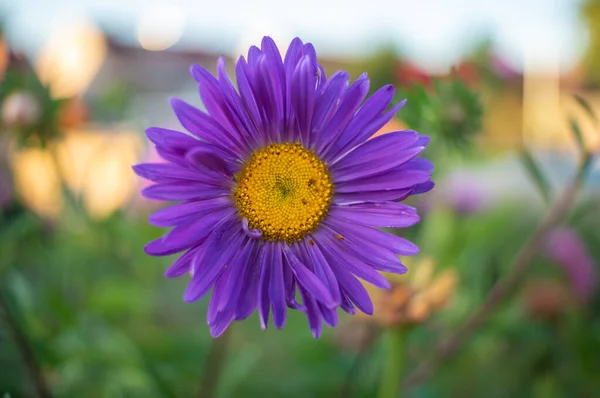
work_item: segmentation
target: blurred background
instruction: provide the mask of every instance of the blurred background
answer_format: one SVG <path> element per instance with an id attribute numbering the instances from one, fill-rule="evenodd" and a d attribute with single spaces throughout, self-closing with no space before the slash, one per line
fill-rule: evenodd
<path id="1" fill-rule="evenodd" d="M 54 396 L 59 397 L 369 397 L 378 394 L 381 375 L 386 372 L 386 343 L 380 336 L 396 330 L 403 330 L 402 375 L 406 376 L 430 354 L 433 346 L 469 316 L 508 269 L 513 258 L 575 172 L 580 154 L 600 149 L 600 135 L 594 114 L 600 109 L 600 0 L 532 0 L 485 2 L 475 0 L 367 1 L 307 0 L 295 5 L 283 1 L 0 0 L 0 397 Z M 143 253 L 144 244 L 165 232 L 147 225 L 148 214 L 162 205 L 139 196 L 144 183 L 131 172 L 131 165 L 141 161 L 161 161 L 142 132 L 151 126 L 180 129 L 167 101 L 174 95 L 202 108 L 189 68 L 194 62 L 214 72 L 219 55 L 225 55 L 229 65 L 266 34 L 272 36 L 283 51 L 295 35 L 314 44 L 328 75 L 343 68 L 355 78 L 367 70 L 373 90 L 392 82 L 408 103 L 381 133 L 408 128 L 433 137 L 425 156 L 435 161 L 435 190 L 412 201 L 422 215 L 421 224 L 398 232 L 420 245 L 423 253 L 408 261 L 410 273 L 393 279 L 392 292 L 372 290 L 376 308 L 374 317 L 343 316 L 339 325 L 314 341 L 302 313 L 291 312 L 285 329 L 261 331 L 256 315 L 234 327 L 214 345 L 204 319 L 208 300 L 192 304 L 182 302 L 186 280 L 167 280 L 162 274 L 174 258 L 151 258 Z M 454 357 L 440 364 L 436 374 L 401 395 L 416 397 L 600 397 L 600 297 L 596 282 L 600 252 L 600 174 L 593 164 L 585 185 L 563 223 L 549 233 L 525 276 L 507 299 Z"/>

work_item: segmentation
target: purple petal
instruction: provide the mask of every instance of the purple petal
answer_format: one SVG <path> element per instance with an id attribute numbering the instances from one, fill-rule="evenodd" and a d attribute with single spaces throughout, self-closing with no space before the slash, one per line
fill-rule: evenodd
<path id="1" fill-rule="evenodd" d="M 307 147 L 310 145 L 309 140 L 310 126 L 313 114 L 315 94 L 316 72 L 316 66 L 308 55 L 304 55 L 301 59 L 294 72 L 292 80 L 292 104 L 296 120 L 299 136 L 293 138 L 300 140 L 301 144 Z"/>
<path id="2" fill-rule="evenodd" d="M 211 117 L 198 109 L 179 99 L 173 98 L 171 102 L 172 107 L 178 119 L 184 128 L 194 135 L 226 150 L 236 157 L 243 157 L 245 150 L 244 146 L 232 136 L 232 133 L 223 128 Z"/>
<path id="3" fill-rule="evenodd" d="M 420 222 L 415 208 L 400 203 L 390 202 L 366 202 L 341 206 L 339 205 L 333 205 L 330 209 L 330 215 L 333 217 L 339 217 L 348 221 L 374 227 L 408 227 Z"/>
<path id="4" fill-rule="evenodd" d="M 343 239 L 345 234 L 348 234 L 352 236 L 359 242 L 366 241 L 387 249 L 397 254 L 409 256 L 419 254 L 419 248 L 413 243 L 407 240 L 386 232 L 376 229 L 336 219 L 332 217 L 327 220 L 327 222 Z"/>
<path id="5" fill-rule="evenodd" d="M 231 198 L 228 196 L 221 196 L 200 201 L 195 201 L 180 203 L 159 210 L 150 215 L 149 220 L 150 224 L 160 227 L 167 227 L 174 226 L 184 221 L 190 217 L 196 218 L 203 217 L 212 212 L 228 207 L 232 208 L 233 204 Z"/>
<path id="6" fill-rule="evenodd" d="M 270 309 L 269 288 L 269 283 L 271 276 L 271 269 L 272 265 L 271 256 L 271 252 L 273 244 L 267 242 L 262 251 L 262 256 L 260 264 L 261 269 L 259 282 L 257 287 L 258 291 L 257 293 L 258 297 L 258 310 L 260 323 L 263 330 L 267 330 Z"/>
<path id="7" fill-rule="evenodd" d="M 194 275 L 186 290 L 184 297 L 185 301 L 189 302 L 199 300 L 208 292 L 223 269 L 230 261 L 241 249 L 243 234 L 235 232 L 237 227 L 234 222 L 226 220 L 214 228 L 212 232 L 204 244 L 205 248 L 203 256 L 198 256 L 193 263 Z"/>
<path id="8" fill-rule="evenodd" d="M 425 171 L 413 170 L 393 170 L 382 173 L 378 175 L 336 184 L 336 192 L 343 193 L 389 190 L 396 190 L 408 188 L 415 185 L 429 181 L 431 178 L 431 174 Z"/>
<path id="9" fill-rule="evenodd" d="M 299 284 L 307 290 L 312 295 L 327 306 L 332 308 L 338 305 L 333 299 L 328 289 L 306 266 L 301 263 L 291 250 L 288 245 L 283 245 L 283 253 Z"/>
<path id="10" fill-rule="evenodd" d="M 346 91 L 342 96 L 339 106 L 335 114 L 324 128 L 316 143 L 315 149 L 317 153 L 322 159 L 327 160 L 321 156 L 324 152 L 325 148 L 337 139 L 338 136 L 346 126 L 353 116 L 368 92 L 369 86 L 369 80 L 364 73 L 360 78 L 355 81 Z"/>
<path id="11" fill-rule="evenodd" d="M 190 272 L 192 262 L 196 256 L 201 255 L 202 248 L 201 246 L 197 246 L 190 249 L 176 260 L 166 271 L 164 275 L 168 278 L 175 278 Z"/>
<path id="12" fill-rule="evenodd" d="M 142 194 L 145 198 L 170 201 L 191 200 L 195 199 L 198 200 L 212 198 L 218 196 L 227 195 L 231 194 L 231 188 L 226 186 L 210 186 L 200 183 L 189 183 L 187 184 L 175 183 L 169 184 L 155 184 L 142 190 Z"/>
<path id="13" fill-rule="evenodd" d="M 299 289 L 303 301 L 306 308 L 306 314 L 309 326 L 312 334 L 314 338 L 320 337 L 322 330 L 322 326 L 320 312 L 315 299 L 305 288 L 301 287 Z"/>
<path id="14" fill-rule="evenodd" d="M 164 236 L 147 244 L 144 249 L 147 254 L 158 256 L 170 255 L 202 243 L 209 235 L 212 231 L 213 227 L 223 220 L 228 219 L 234 215 L 235 210 L 226 207 L 225 209 L 217 210 L 197 219 L 192 219 L 185 223 L 178 225 Z"/>
<path id="15" fill-rule="evenodd" d="M 270 264 L 266 264 L 271 268 L 271 273 L 269 281 L 269 298 L 272 304 L 273 312 L 273 320 L 275 327 L 280 328 L 284 326 L 286 319 L 286 295 L 283 268 L 283 253 L 274 245 L 270 245 L 270 255 L 269 253 Z"/>

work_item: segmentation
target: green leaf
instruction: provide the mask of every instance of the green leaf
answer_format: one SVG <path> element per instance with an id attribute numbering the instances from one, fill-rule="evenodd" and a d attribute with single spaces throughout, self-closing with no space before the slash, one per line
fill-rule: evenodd
<path id="1" fill-rule="evenodd" d="M 550 203 L 551 196 L 550 193 L 550 186 L 547 180 L 544 176 L 535 160 L 532 155 L 527 148 L 522 148 L 520 159 L 527 172 L 537 187 L 544 200 L 547 204 Z"/>
<path id="2" fill-rule="evenodd" d="M 578 103 L 586 112 L 591 119 L 595 122 L 598 123 L 598 118 L 586 99 L 576 94 L 575 93 L 574 98 Z"/>
<path id="3" fill-rule="evenodd" d="M 578 122 L 573 118 L 571 118 L 570 121 L 571 130 L 574 136 L 578 146 L 581 152 L 584 153 L 586 152 L 586 148 L 584 139 Z"/>

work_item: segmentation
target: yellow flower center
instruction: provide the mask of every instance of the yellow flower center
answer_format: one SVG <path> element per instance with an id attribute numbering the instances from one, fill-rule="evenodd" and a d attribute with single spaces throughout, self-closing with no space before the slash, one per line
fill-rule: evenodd
<path id="1" fill-rule="evenodd" d="M 255 151 L 241 170 L 236 176 L 237 183 L 234 189 L 233 196 L 240 215 L 248 219 L 249 229 L 261 230 L 263 239 L 274 241 L 284 241 L 291 242 L 298 241 L 316 229 L 327 213 L 333 191 L 333 186 L 326 164 L 318 158 L 314 152 L 306 149 L 298 143 L 275 143 Z"/>

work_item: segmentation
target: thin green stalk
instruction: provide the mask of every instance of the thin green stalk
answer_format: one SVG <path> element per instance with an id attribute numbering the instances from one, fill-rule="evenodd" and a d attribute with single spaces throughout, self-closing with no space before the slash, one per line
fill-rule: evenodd
<path id="1" fill-rule="evenodd" d="M 201 386 L 199 394 L 199 398 L 212 398 L 217 396 L 217 390 L 224 364 L 231 333 L 231 328 L 229 328 L 218 338 L 213 340 L 209 351 L 205 366 L 204 372 L 202 377 Z"/>
<path id="2" fill-rule="evenodd" d="M 398 327 L 389 330 L 383 334 L 386 352 L 385 351 L 386 358 L 384 362 L 384 367 L 382 370 L 378 394 L 378 398 L 395 398 L 399 396 L 399 390 L 401 386 L 403 359 L 404 361 L 404 340 L 405 336 L 403 329 Z"/>

